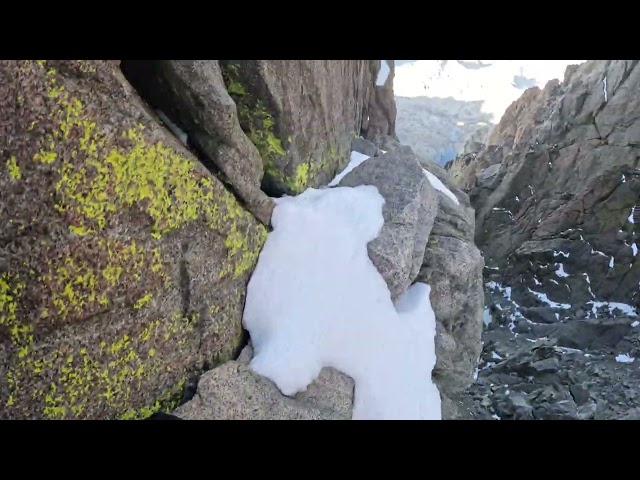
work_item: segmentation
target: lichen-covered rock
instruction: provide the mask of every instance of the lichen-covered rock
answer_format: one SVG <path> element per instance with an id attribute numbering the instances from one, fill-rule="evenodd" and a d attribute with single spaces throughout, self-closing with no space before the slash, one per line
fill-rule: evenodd
<path id="1" fill-rule="evenodd" d="M 267 225 L 275 203 L 261 190 L 264 166 L 259 152 L 240 127 L 236 105 L 227 91 L 218 60 L 158 60 L 140 61 L 128 61 L 123 64 L 124 73 L 144 98 L 175 121 L 188 136 L 190 142 L 209 158 L 221 172 L 229 185 L 243 200 L 249 211 Z"/>
<path id="2" fill-rule="evenodd" d="M 307 188 L 325 185 L 348 163 L 351 141 L 360 134 L 364 111 L 373 83 L 367 60 L 235 60 L 220 61 L 228 92 L 236 102 L 241 126 L 259 150 L 265 166 L 263 190 L 271 195 L 298 194 Z"/>
<path id="3" fill-rule="evenodd" d="M 323 368 L 318 378 L 310 384 L 306 391 L 298 393 L 293 397 L 284 396 L 273 382 L 253 372 L 248 365 L 252 357 L 251 347 L 245 347 L 238 361 L 231 361 L 207 373 L 200 379 L 195 397 L 185 404 L 177 408 L 174 414 L 186 420 L 350 420 L 352 415 L 354 388 L 353 379 L 331 368 Z"/>
<path id="4" fill-rule="evenodd" d="M 368 244 L 369 256 L 389 287 L 392 299 L 398 298 L 416 279 L 424 258 L 425 247 L 437 212 L 438 198 L 436 192 L 427 179 L 413 151 L 409 148 L 398 150 L 369 159 L 351 171 L 340 181 L 339 186 L 355 187 L 361 185 L 374 185 L 385 200 L 382 212 L 384 219 L 384 224 L 377 238 Z"/>
<path id="5" fill-rule="evenodd" d="M 0 61 L 0 255 L 0 418 L 142 418 L 170 405 L 179 397 L 190 373 L 208 364 L 229 359 L 242 340 L 241 318 L 246 284 L 267 232 L 177 140 L 156 124 L 120 73 L 116 61 Z"/>

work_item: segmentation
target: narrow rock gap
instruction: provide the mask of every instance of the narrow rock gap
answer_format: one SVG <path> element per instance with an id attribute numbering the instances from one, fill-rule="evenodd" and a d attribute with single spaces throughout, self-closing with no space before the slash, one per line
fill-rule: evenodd
<path id="1" fill-rule="evenodd" d="M 122 60 L 120 66 L 121 70 L 125 78 L 140 97 L 147 104 L 157 117 L 157 121 L 167 129 L 169 135 L 173 135 L 181 144 L 185 143 L 176 133 L 174 126 L 178 127 L 186 136 L 186 143 L 185 147 L 211 174 L 215 176 L 234 197 L 241 207 L 247 211 L 251 211 L 244 200 L 237 192 L 235 188 L 226 176 L 209 156 L 205 154 L 198 144 L 189 136 L 190 132 L 182 125 L 174 119 L 170 117 L 170 112 L 166 112 L 160 109 L 158 105 L 154 102 L 152 96 L 148 92 L 155 87 L 153 85 L 155 75 L 152 61 L 144 60 Z M 166 123 L 157 112 L 160 111 L 173 125 Z"/>

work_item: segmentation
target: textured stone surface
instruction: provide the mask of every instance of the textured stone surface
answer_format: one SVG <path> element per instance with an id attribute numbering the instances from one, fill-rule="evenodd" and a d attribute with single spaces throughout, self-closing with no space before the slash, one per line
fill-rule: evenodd
<path id="1" fill-rule="evenodd" d="M 123 72 L 145 99 L 175 122 L 188 136 L 189 142 L 195 146 L 220 170 L 227 182 L 243 200 L 250 211 L 263 223 L 268 224 L 274 204 L 260 188 L 263 177 L 263 162 L 257 149 L 241 129 L 236 106 L 228 92 L 217 60 L 155 60 L 143 61 L 124 61 Z"/>
<path id="2" fill-rule="evenodd" d="M 552 81 L 542 90 L 535 88 L 528 90 L 509 109 L 500 123 L 489 136 L 488 145 L 477 152 L 459 158 L 447 167 L 459 183 L 467 189 L 476 212 L 476 242 L 483 252 L 489 267 L 499 269 L 495 279 L 513 288 L 515 294 L 525 298 L 529 289 L 544 293 L 552 300 L 582 307 L 587 312 L 592 309 L 587 303 L 594 300 L 620 302 L 640 307 L 640 263 L 636 254 L 640 231 L 630 219 L 632 209 L 640 203 L 640 179 L 638 158 L 640 101 L 636 93 L 640 87 L 640 65 L 637 60 L 599 60 L 586 62 L 568 72 L 564 82 Z M 477 184 L 475 177 L 491 165 L 500 165 L 499 173 Z M 528 306 L 545 306 L 537 302 Z"/>
<path id="3" fill-rule="evenodd" d="M 368 60 L 239 60 L 221 62 L 228 91 L 238 106 L 238 112 L 242 128 L 257 147 L 263 159 L 265 170 L 263 189 L 272 195 L 301 193 L 305 188 L 326 185 L 348 163 L 351 143 L 361 132 L 364 113 L 373 83 Z"/>
<path id="4" fill-rule="evenodd" d="M 438 202 L 436 192 L 426 178 L 413 152 L 409 149 L 391 152 L 367 160 L 346 175 L 338 186 L 347 186 L 372 185 L 377 187 L 380 194 L 385 200 L 383 208 L 384 225 L 378 237 L 368 244 L 369 256 L 389 287 L 393 300 L 403 293 L 414 281 L 417 276 L 424 257 L 424 250 L 435 218 Z"/>
<path id="5" fill-rule="evenodd" d="M 381 135 L 396 136 L 395 129 L 396 118 L 397 112 L 393 90 L 393 81 L 395 70 L 395 60 L 370 60 L 370 66 L 374 87 L 370 94 L 367 115 L 368 119 L 365 119 L 363 130 L 367 139 L 372 140 Z M 390 71 L 383 85 L 377 85 L 376 80 L 379 72 L 382 67 L 381 62 L 386 62 Z"/>
<path id="6" fill-rule="evenodd" d="M 473 241 L 474 223 L 474 210 L 470 208 L 465 194 L 454 189 L 452 180 L 442 168 L 422 160 L 422 165 L 435 175 L 456 194 L 461 204 L 456 204 L 447 196 L 438 191 L 439 204 L 434 224 L 425 250 L 424 257 L 417 280 L 431 285 L 431 303 L 437 318 L 436 347 L 437 361 L 433 376 L 443 396 L 452 396 L 472 383 L 481 349 L 482 315 L 484 300 L 482 277 L 484 261 Z M 447 414 L 443 406 L 443 415 L 452 418 L 452 414 Z"/>
<path id="7" fill-rule="evenodd" d="M 354 384 L 350 378 L 331 368 L 322 369 L 320 375 L 306 390 L 292 397 L 283 396 L 273 382 L 252 372 L 248 364 L 252 356 L 251 347 L 245 347 L 238 361 L 231 361 L 207 373 L 200 379 L 196 395 L 191 401 L 177 408 L 174 414 L 184 419 L 192 420 L 351 420 L 353 400 Z"/>
<path id="8" fill-rule="evenodd" d="M 229 359 L 241 341 L 241 316 L 247 281 L 266 236 L 266 230 L 238 204 L 234 196 L 153 119 L 120 73 L 116 61 L 0 61 L 0 249 L 0 418 L 144 418 L 179 397 L 190 374 L 206 365 Z"/>

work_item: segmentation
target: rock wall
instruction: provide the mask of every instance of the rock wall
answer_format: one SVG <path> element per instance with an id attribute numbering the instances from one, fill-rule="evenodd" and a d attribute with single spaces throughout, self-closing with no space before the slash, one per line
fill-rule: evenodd
<path id="1" fill-rule="evenodd" d="M 463 186 L 470 188 L 470 197 L 477 210 L 476 240 L 491 267 L 499 268 L 500 276 L 509 279 L 524 275 L 528 279 L 518 290 L 543 290 L 553 300 L 589 310 L 588 301 L 612 301 L 640 306 L 637 284 L 640 280 L 640 264 L 636 261 L 638 232 L 631 212 L 640 201 L 640 180 L 637 148 L 640 143 L 640 104 L 635 93 L 640 86 L 640 66 L 636 60 L 611 61 L 590 61 L 568 70 L 563 83 L 549 82 L 544 90 L 532 89 L 511 106 L 483 149 L 454 161 L 449 169 Z"/>

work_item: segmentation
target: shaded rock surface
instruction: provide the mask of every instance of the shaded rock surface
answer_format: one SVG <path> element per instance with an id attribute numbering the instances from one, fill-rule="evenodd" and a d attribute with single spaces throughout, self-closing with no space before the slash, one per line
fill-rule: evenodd
<path id="1" fill-rule="evenodd" d="M 240 125 L 260 152 L 264 166 L 263 190 L 271 195 L 298 194 L 307 188 L 325 185 L 348 163 L 351 141 L 360 134 L 374 80 L 367 60 L 239 60 L 220 62 L 229 93 L 237 105 Z"/>
<path id="2" fill-rule="evenodd" d="M 123 71 L 132 84 L 154 107 L 159 109 L 185 132 L 191 144 L 195 145 L 214 165 L 243 200 L 251 212 L 264 223 L 268 224 L 274 203 L 260 188 L 263 177 L 263 161 L 256 147 L 241 129 L 236 106 L 228 92 L 217 60 L 151 60 L 147 61 L 123 61 Z"/>
<path id="3" fill-rule="evenodd" d="M 174 415 L 187 420 L 350 420 L 352 414 L 354 383 L 349 377 L 331 368 L 324 368 L 317 379 L 309 385 L 306 391 L 298 393 L 293 397 L 284 396 L 273 382 L 254 373 L 249 366 L 252 355 L 251 347 L 247 345 L 237 361 L 232 361 L 208 372 L 200 379 L 195 397 L 174 411 Z"/>
<path id="4" fill-rule="evenodd" d="M 370 94 L 363 126 L 364 135 L 366 139 L 373 140 L 380 136 L 389 136 L 393 138 L 396 136 L 395 127 L 397 111 L 393 89 L 393 81 L 395 70 L 395 60 L 371 60 L 369 64 L 372 77 L 374 81 L 374 88 Z M 384 76 L 384 71 L 388 72 L 385 79 Z M 382 73 L 381 77 L 378 76 L 382 69 Z"/>
<path id="5" fill-rule="evenodd" d="M 266 237 L 266 229 L 244 210 L 233 195 L 165 129 L 161 127 L 121 75 L 116 61 L 0 61 L 0 237 L 0 418 L 142 418 L 173 404 L 192 375 L 206 366 L 232 358 L 242 339 L 241 318 L 247 281 Z"/>

